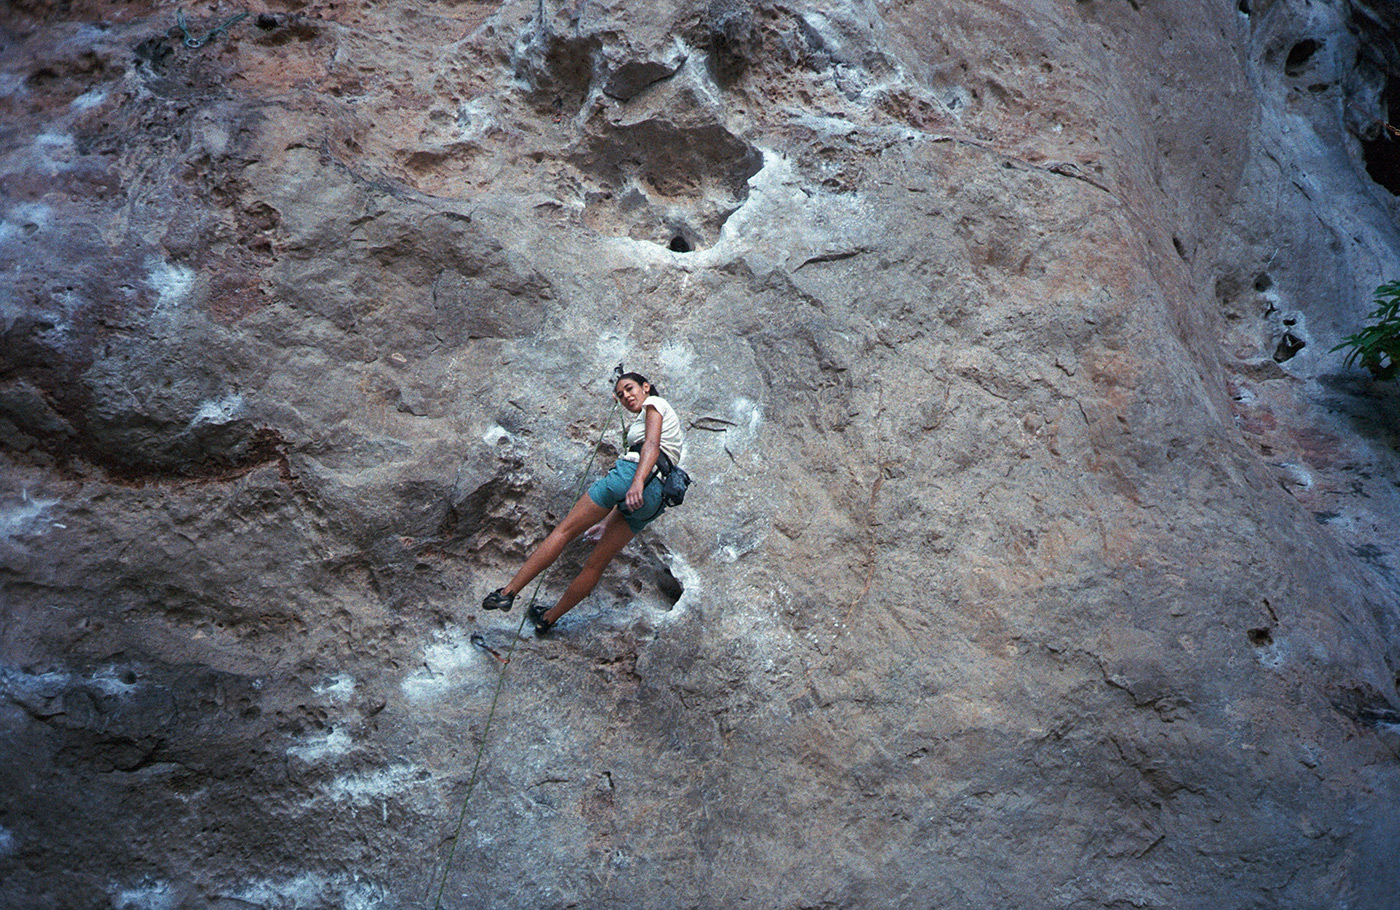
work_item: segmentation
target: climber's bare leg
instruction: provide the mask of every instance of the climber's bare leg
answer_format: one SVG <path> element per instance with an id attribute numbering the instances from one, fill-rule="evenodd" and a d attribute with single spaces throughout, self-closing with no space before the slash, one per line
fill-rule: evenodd
<path id="1" fill-rule="evenodd" d="M 508 594 L 518 594 L 542 571 L 549 566 L 560 556 L 567 545 L 591 526 L 609 517 L 610 510 L 595 503 L 586 492 L 573 507 L 565 518 L 530 555 L 511 581 L 501 590 Z"/>
<path id="2" fill-rule="evenodd" d="M 617 554 L 635 535 L 620 513 L 614 510 L 604 520 L 602 535 L 580 572 L 561 596 L 558 602 L 544 617 L 550 624 L 554 623 L 591 592 L 597 584 L 605 568 Z"/>

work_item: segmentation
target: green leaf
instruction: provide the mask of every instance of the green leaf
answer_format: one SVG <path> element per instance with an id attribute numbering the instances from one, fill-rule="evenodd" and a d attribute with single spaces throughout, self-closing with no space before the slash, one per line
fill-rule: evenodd
<path id="1" fill-rule="evenodd" d="M 1400 366 L 1400 279 L 1380 285 L 1376 290 L 1373 300 L 1376 307 L 1369 317 L 1374 323 L 1342 339 L 1331 351 L 1349 349 L 1343 365 L 1349 367 L 1358 364 L 1366 369 L 1378 380 L 1392 379 Z"/>

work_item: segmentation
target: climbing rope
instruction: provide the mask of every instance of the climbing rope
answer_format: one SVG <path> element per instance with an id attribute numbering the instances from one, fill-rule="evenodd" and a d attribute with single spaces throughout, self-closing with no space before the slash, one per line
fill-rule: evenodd
<path id="1" fill-rule="evenodd" d="M 487 649 L 499 662 L 499 673 L 475 758 L 467 789 L 450 842 L 433 908 L 439 910 L 455 851 L 465 819 L 468 804 L 479 777 L 479 771 L 487 743 L 489 732 L 503 686 L 506 671 L 516 648 L 520 641 L 524 624 L 536 602 L 546 572 L 541 572 L 535 581 L 529 604 L 525 608 L 504 657 L 493 650 Z M 584 491 L 613 412 L 619 407 L 615 398 L 609 409 L 600 414 L 600 435 L 592 449 L 587 463 L 580 472 L 578 485 L 570 502 L 576 502 Z"/>
<path id="2" fill-rule="evenodd" d="M 1377 117 L 1362 109 L 1352 102 L 1348 101 L 1345 106 L 1365 118 L 1369 118 L 1372 125 L 1377 125 L 1381 126 L 1384 133 L 1393 138 L 1400 138 L 1400 129 L 1392 125 L 1382 118 Z"/>
<path id="3" fill-rule="evenodd" d="M 177 9 L 177 26 L 184 35 L 183 44 L 189 49 L 198 49 L 204 46 L 221 34 L 225 34 L 230 27 L 249 15 L 246 11 L 230 17 L 216 27 L 212 29 L 201 38 L 196 38 L 188 29 L 183 9 Z"/>
<path id="4" fill-rule="evenodd" d="M 529 608 L 533 606 L 541 583 L 537 581 L 529 606 L 522 614 L 521 618 L 505 656 L 500 662 L 500 667 L 494 693 L 482 733 L 480 745 L 477 752 L 466 792 L 455 828 L 450 840 L 449 850 L 443 866 L 442 874 L 434 904 L 434 910 L 440 910 L 442 898 L 457 844 L 464 822 L 469 801 L 479 776 L 479 771 L 491 725 L 503 686 L 506 670 L 515 649 L 520 640 L 520 635 L 526 618 L 529 614 Z"/>

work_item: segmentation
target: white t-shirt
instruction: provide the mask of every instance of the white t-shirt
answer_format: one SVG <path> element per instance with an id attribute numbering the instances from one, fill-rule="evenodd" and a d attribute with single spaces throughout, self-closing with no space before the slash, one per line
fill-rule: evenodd
<path id="1" fill-rule="evenodd" d="M 673 465 L 679 465 L 684 441 L 684 436 L 678 416 L 666 400 L 658 396 L 650 395 L 643 402 L 642 410 L 636 415 L 626 430 L 625 445 L 628 449 L 645 439 L 645 418 L 648 407 L 653 408 L 661 415 L 660 449 L 671 461 Z M 620 457 L 625 460 L 640 461 L 640 453 L 628 451 Z"/>

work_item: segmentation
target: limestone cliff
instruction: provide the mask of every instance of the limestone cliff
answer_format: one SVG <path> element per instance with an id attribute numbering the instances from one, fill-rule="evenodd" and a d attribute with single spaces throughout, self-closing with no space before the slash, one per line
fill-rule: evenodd
<path id="1" fill-rule="evenodd" d="M 1361 322 L 1376 284 L 1400 276 L 1400 160 L 1390 148 L 1400 14 L 1380 0 L 967 0 L 799 2 L 672 0 L 205 3 L 16 0 L 0 16 L 0 905 L 128 910 L 431 906 L 446 865 L 445 907 L 1389 908 L 1400 882 L 1400 580 L 1397 392 L 1343 368 L 1332 346 Z M 468 637 L 508 642 L 519 620 L 477 608 L 569 505 L 610 416 L 608 375 L 619 360 L 656 380 L 687 421 L 691 496 L 627 548 L 597 592 L 544 640 L 525 635 L 510 665 L 451 863 L 445 864 L 502 666 Z M 579 564 L 573 554 L 543 584 L 551 598 Z"/>

